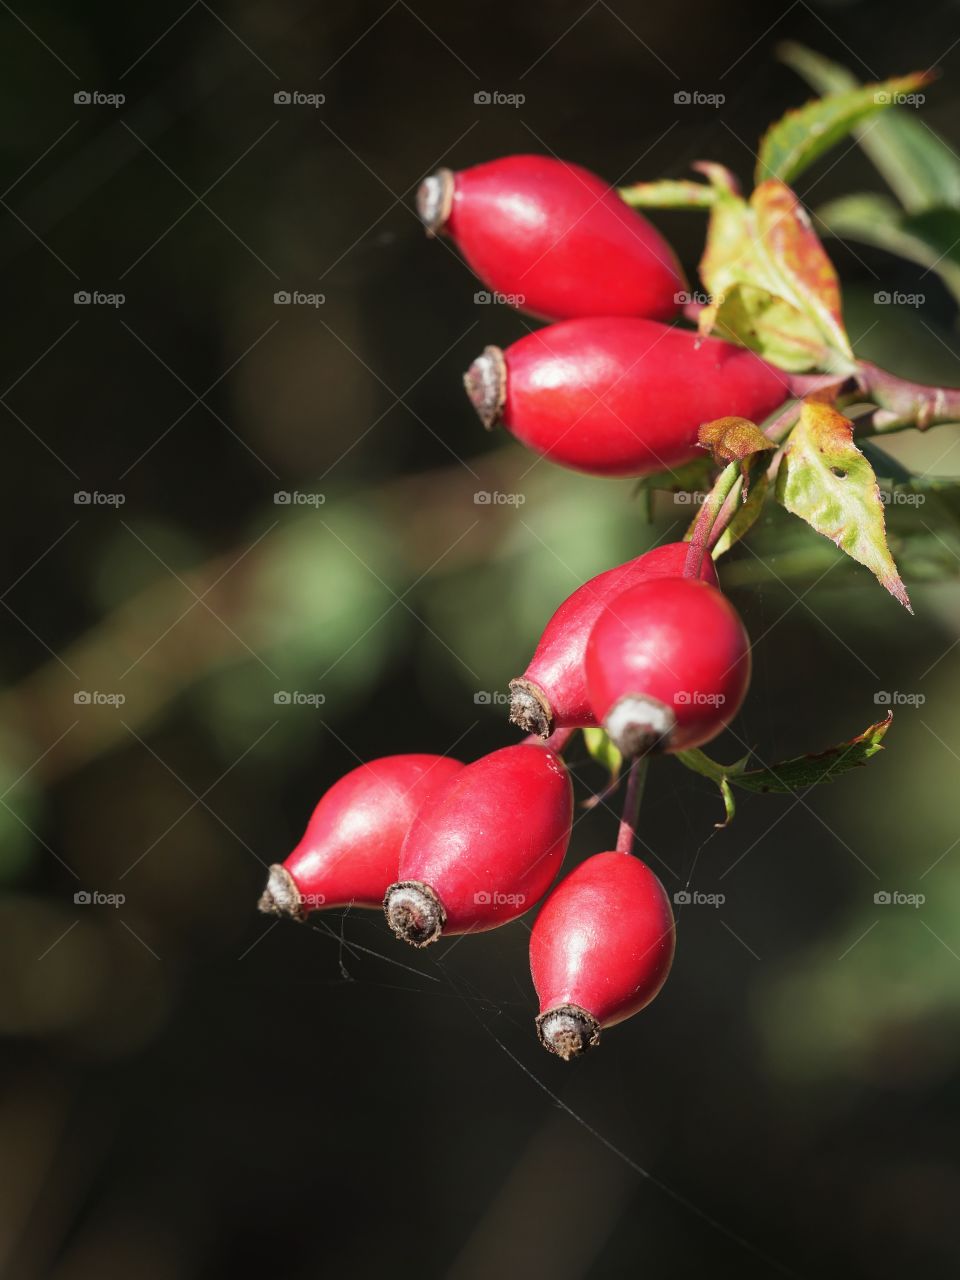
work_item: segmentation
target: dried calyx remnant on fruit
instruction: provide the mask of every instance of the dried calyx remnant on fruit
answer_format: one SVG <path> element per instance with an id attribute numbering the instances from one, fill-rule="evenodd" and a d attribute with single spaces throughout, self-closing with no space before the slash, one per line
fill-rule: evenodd
<path id="1" fill-rule="evenodd" d="M 586 646 L 585 667 L 587 690 L 593 714 L 625 756 L 654 750 L 673 751 L 700 746 L 716 736 L 737 713 L 748 690 L 751 668 L 750 641 L 736 610 L 718 588 L 692 578 L 664 578 L 639 584 L 619 596 L 601 611 Z"/>
<path id="2" fill-rule="evenodd" d="M 533 657 L 523 675 L 510 681 L 511 699 L 510 720 L 523 730 L 546 738 L 558 728 L 597 726 L 587 693 L 584 662 L 587 643 L 593 626 L 603 609 L 627 589 L 642 582 L 656 578 L 682 575 L 688 552 L 687 543 L 671 543 L 657 547 L 622 565 L 609 569 L 586 582 L 560 605 L 545 627 Z M 701 569 L 703 580 L 716 586 L 717 578 L 712 559 L 704 557 Z"/>
<path id="3" fill-rule="evenodd" d="M 383 757 L 359 766 L 338 780 L 322 797 L 313 812 L 303 837 L 284 863 L 271 865 L 268 882 L 258 905 L 262 912 L 288 916 L 301 922 L 311 910 L 349 905 L 379 909 L 388 886 L 396 879 L 402 842 L 425 799 L 463 770 L 463 764 L 449 757 L 427 754 L 408 754 Z"/>
<path id="4" fill-rule="evenodd" d="M 496 751 L 465 767 L 450 783 L 426 799 L 401 847 L 398 879 L 386 892 L 383 904 L 387 921 L 399 938 L 421 948 L 442 936 L 488 930 L 511 921 L 531 908 L 542 896 L 557 874 L 567 848 L 572 821 L 572 786 L 562 758 L 547 746 L 525 743 Z"/>
<path id="5" fill-rule="evenodd" d="M 615 190 L 585 168 L 536 154 L 506 157 L 456 173 L 444 168 L 422 182 L 417 198 L 418 211 L 429 233 L 449 235 L 477 276 L 503 301 L 549 320 L 596 315 L 636 315 L 668 320 L 676 314 L 686 281 L 670 245 L 644 217 L 624 203 Z"/>
<path id="6" fill-rule="evenodd" d="M 638 476 L 675 467 L 702 455 L 697 436 L 701 424 L 730 414 L 759 422 L 791 396 L 785 375 L 752 352 L 716 338 L 700 339 L 695 333 L 634 317 L 574 319 L 528 334 L 504 350 L 489 345 L 464 376 L 467 393 L 485 427 L 500 423 L 527 447 L 557 463 L 587 473 L 611 476 Z"/>

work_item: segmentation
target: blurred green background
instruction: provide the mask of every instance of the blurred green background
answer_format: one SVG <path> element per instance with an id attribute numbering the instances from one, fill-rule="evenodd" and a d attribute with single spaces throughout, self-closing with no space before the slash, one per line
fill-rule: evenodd
<path id="1" fill-rule="evenodd" d="M 778 40 L 797 38 L 871 78 L 936 64 L 943 70 L 921 117 L 960 147 L 957 6 L 575 3 L 452 7 L 429 0 L 327 5 L 297 1 L 89 8 L 43 0 L 0 12 L 4 72 L 2 254 L 8 321 L 2 359 L 5 453 L 0 921 L 0 1273 L 15 1280 L 350 1275 L 713 1276 L 957 1274 L 960 945 L 957 507 L 949 498 L 890 512 L 891 539 L 917 612 L 911 619 L 867 575 L 786 514 L 770 515 L 721 570 L 757 645 L 749 704 L 714 754 L 731 761 L 750 745 L 767 762 L 853 736 L 899 699 L 887 750 L 866 768 L 803 797 L 742 797 L 734 826 L 715 833 L 721 804 L 708 783 L 667 760 L 653 768 L 641 825 L 648 856 L 669 890 L 724 894 L 721 907 L 682 906 L 675 971 L 657 1003 L 573 1067 L 548 1059 L 534 1041 L 525 924 L 416 953 L 398 948 L 375 913 L 330 913 L 304 929 L 256 915 L 266 865 L 287 855 L 323 789 L 360 760 L 397 751 L 448 751 L 467 760 L 514 739 L 498 697 L 525 664 L 549 611 L 584 578 L 682 531 L 690 510 L 662 494 L 650 519 L 632 484 L 568 475 L 479 427 L 460 389 L 460 372 L 487 342 L 510 343 L 532 322 L 473 298 L 478 286 L 447 245 L 426 242 L 410 204 L 423 174 L 519 151 L 556 152 L 620 182 L 686 174 L 691 160 L 716 158 L 748 178 L 761 129 L 809 91 L 773 57 Z M 960 384 L 955 304 L 939 277 L 878 250 L 833 242 L 857 351 L 911 376 Z M 884 186 L 858 148 L 842 144 L 799 183 L 809 203 Z M 897 439 L 897 455 L 927 474 L 960 474 L 955 431 Z M 577 822 L 570 861 L 612 845 L 617 816 L 601 806 Z M 692 273 L 704 232 L 699 213 L 658 218 Z M 604 781 L 579 746 L 571 758 L 582 798 Z M 874 305 L 877 289 L 923 294 L 921 307 Z M 674 105 L 679 90 L 726 95 L 721 107 Z M 526 95 L 521 108 L 474 103 L 482 90 Z M 325 94 L 323 106 L 274 103 L 277 91 Z M 323 294 L 322 305 L 274 303 L 277 291 Z M 122 305 L 74 303 L 79 291 L 125 295 Z M 123 104 L 74 102 L 76 92 L 126 95 Z M 476 492 L 521 494 L 523 503 L 476 503 Z M 874 902 L 883 893 L 925 896 L 922 906 Z"/>

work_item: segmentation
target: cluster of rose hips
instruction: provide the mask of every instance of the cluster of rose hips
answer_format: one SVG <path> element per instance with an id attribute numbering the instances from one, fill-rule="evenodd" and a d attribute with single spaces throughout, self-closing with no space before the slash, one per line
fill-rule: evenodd
<path id="1" fill-rule="evenodd" d="M 539 1001 L 538 1033 L 543 1046 L 567 1060 L 597 1043 L 601 1030 L 634 1015 L 658 994 L 672 963 L 675 934 L 671 902 L 656 875 L 633 854 L 633 819 L 626 813 L 615 850 L 590 856 L 551 890 L 565 856 L 573 820 L 572 786 L 561 752 L 575 729 L 602 726 L 633 767 L 651 753 L 685 750 L 712 740 L 736 714 L 747 691 L 751 666 L 749 639 L 735 610 L 719 589 L 713 563 L 701 547 L 672 542 L 600 574 L 576 590 L 554 613 L 524 674 L 511 682 L 511 720 L 530 736 L 467 765 L 436 755 L 391 755 L 351 770 L 321 798 L 301 841 L 283 864 L 272 866 L 260 909 L 303 920 L 311 909 L 382 906 L 396 936 L 420 948 L 444 936 L 485 931 L 513 921 L 548 895 L 530 932 L 530 965 Z M 695 457 L 699 425 L 722 415 L 764 417 L 787 396 L 782 375 L 750 352 L 657 323 L 676 313 L 684 281 L 671 251 L 655 230 L 597 178 L 576 167 L 540 157 L 512 157 L 455 175 L 444 171 L 424 182 L 417 201 L 428 230 L 451 234 L 480 279 L 542 317 L 563 319 L 502 351 L 489 347 L 467 374 L 467 390 L 487 426 L 499 419 L 527 443 L 558 462 L 605 474 L 640 474 Z"/>

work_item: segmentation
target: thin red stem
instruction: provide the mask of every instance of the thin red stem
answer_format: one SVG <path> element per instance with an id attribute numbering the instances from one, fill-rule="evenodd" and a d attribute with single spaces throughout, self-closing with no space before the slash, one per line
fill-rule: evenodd
<path id="1" fill-rule="evenodd" d="M 728 496 L 740 475 L 738 463 L 730 463 L 721 473 L 702 505 L 695 521 L 682 576 L 696 579 L 700 577 L 704 555 L 706 554 L 712 530 L 719 517 Z"/>
<path id="2" fill-rule="evenodd" d="M 648 754 L 635 758 L 630 767 L 621 821 L 616 844 L 616 851 L 627 854 L 632 854 L 635 840 L 639 811 L 642 799 L 649 760 Z"/>

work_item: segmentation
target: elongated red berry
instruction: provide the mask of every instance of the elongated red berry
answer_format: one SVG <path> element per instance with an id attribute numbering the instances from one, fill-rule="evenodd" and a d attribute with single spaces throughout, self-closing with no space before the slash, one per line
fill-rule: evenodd
<path id="1" fill-rule="evenodd" d="M 613 599 L 600 614 L 587 643 L 585 666 L 588 696 L 594 714 L 623 753 L 632 755 L 653 749 L 671 751 L 698 746 L 712 739 L 736 715 L 746 694 L 751 670 L 750 641 L 735 608 L 715 586 L 690 578 L 665 578 L 640 584 Z"/>
<path id="2" fill-rule="evenodd" d="M 568 1061 L 598 1043 L 601 1029 L 615 1025 L 635 1014 L 655 998 L 669 974 L 675 948 L 675 927 L 670 901 L 659 879 L 642 861 L 624 852 L 600 852 L 575 868 L 549 895 L 534 924 L 530 941 L 531 972 L 541 1007 L 536 1027 L 543 1046 Z"/>
<path id="3" fill-rule="evenodd" d="M 636 315 L 667 319 L 679 312 L 679 295 L 686 287 L 682 271 L 668 243 L 644 217 L 626 205 L 606 182 L 582 167 L 543 156 L 517 154 L 456 173 L 444 169 L 424 181 L 416 198 L 420 215 L 431 233 L 442 231 L 453 239 L 477 276 L 495 292 L 522 309 L 550 320 L 595 315 Z"/>
<path id="4" fill-rule="evenodd" d="M 672 543 L 656 547 L 633 560 L 599 574 L 581 586 L 561 604 L 545 627 L 535 653 L 523 676 L 511 681 L 511 720 L 526 732 L 548 737 L 556 728 L 593 726 L 597 725 L 587 694 L 584 662 L 587 643 L 593 626 L 606 604 L 630 587 L 644 581 L 667 576 L 682 576 L 689 547 L 687 543 Z M 705 555 L 700 573 L 704 580 L 716 585 L 717 578 L 712 559 Z"/>
<path id="5" fill-rule="evenodd" d="M 700 339 L 695 333 L 642 319 L 615 317 L 572 320 L 531 333 L 504 350 L 489 346 L 465 375 L 466 390 L 486 428 L 500 422 L 529 448 L 559 464 L 589 473 L 614 476 L 641 475 L 673 467 L 702 454 L 696 434 L 703 423 L 725 416 L 739 416 L 760 422 L 791 395 L 783 374 L 754 353 L 718 339 Z"/>
<path id="6" fill-rule="evenodd" d="M 301 920 L 312 910 L 352 904 L 363 907 L 380 907 L 386 889 L 397 877 L 401 844 L 424 800 L 463 771 L 463 764 L 448 757 L 428 754 L 402 754 L 376 759 L 349 772 L 326 792 L 315 808 L 302 839 L 282 865 L 271 865 L 267 886 L 259 902 L 260 910 Z"/>
<path id="7" fill-rule="evenodd" d="M 561 757 L 545 746 L 527 743 L 500 749 L 471 764 L 423 805 L 402 846 L 398 882 L 387 891 L 384 901 L 385 916 L 399 938 L 421 947 L 444 935 L 488 930 L 513 920 L 535 904 L 554 880 L 565 853 L 572 823 L 572 787 Z"/>

